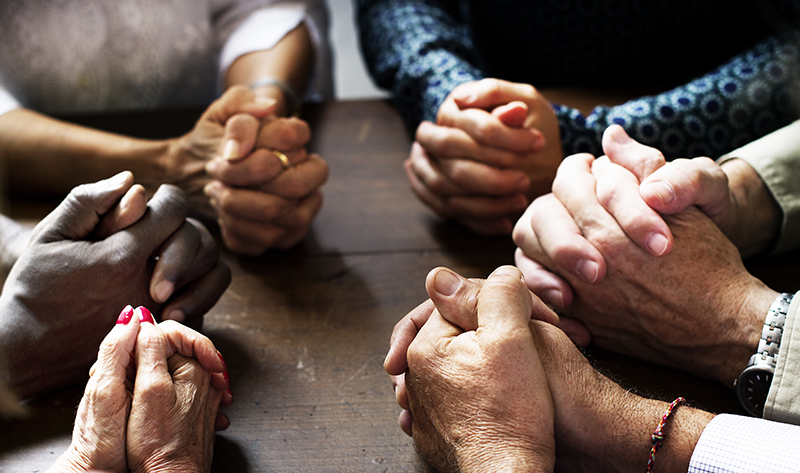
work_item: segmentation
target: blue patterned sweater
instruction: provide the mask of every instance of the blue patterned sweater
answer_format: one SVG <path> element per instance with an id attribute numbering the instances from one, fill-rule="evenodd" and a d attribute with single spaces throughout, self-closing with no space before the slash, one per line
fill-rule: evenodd
<path id="1" fill-rule="evenodd" d="M 635 140 L 661 149 L 668 158 L 703 156 L 716 157 L 787 124 L 800 116 L 798 51 L 795 27 L 800 14 L 800 1 L 759 2 L 772 9 L 772 15 L 764 13 L 756 1 L 734 0 L 606 0 L 356 0 L 362 50 L 375 82 L 391 91 L 394 103 L 412 130 L 423 120 L 435 121 L 436 111 L 453 88 L 461 83 L 492 76 L 539 87 L 612 87 L 667 91 L 613 107 L 599 106 L 586 117 L 575 109 L 555 104 L 565 155 L 584 151 L 601 155 L 600 140 L 604 129 L 613 122 L 622 125 Z"/>

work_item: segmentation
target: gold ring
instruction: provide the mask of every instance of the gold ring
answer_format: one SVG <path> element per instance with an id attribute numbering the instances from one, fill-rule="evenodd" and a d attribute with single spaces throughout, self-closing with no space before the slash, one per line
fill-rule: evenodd
<path id="1" fill-rule="evenodd" d="M 280 161 L 282 166 L 284 170 L 288 170 L 291 166 L 291 164 L 289 158 L 283 153 L 277 150 L 270 150 Z"/>

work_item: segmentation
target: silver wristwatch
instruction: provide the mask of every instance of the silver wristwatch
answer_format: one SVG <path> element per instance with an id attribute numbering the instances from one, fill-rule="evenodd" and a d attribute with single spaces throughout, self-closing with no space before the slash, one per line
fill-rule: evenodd
<path id="1" fill-rule="evenodd" d="M 740 403 L 750 415 L 762 417 L 765 404 L 777 363 L 781 338 L 787 315 L 794 294 L 783 293 L 772 304 L 767 314 L 757 352 L 751 357 L 747 366 L 738 377 L 734 384 Z"/>

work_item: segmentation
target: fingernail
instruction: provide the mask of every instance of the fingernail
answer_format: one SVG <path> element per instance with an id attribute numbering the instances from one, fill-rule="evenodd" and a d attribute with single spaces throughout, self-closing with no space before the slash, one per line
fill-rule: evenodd
<path id="1" fill-rule="evenodd" d="M 222 157 L 227 160 L 233 160 L 239 158 L 239 146 L 237 141 L 233 139 L 226 140 L 223 150 Z"/>
<path id="2" fill-rule="evenodd" d="M 154 290 L 157 302 L 165 302 L 172 294 L 174 290 L 174 284 L 170 281 L 165 279 L 160 281 L 154 286 Z"/>
<path id="3" fill-rule="evenodd" d="M 203 193 L 208 197 L 217 197 L 218 189 L 218 187 L 215 182 L 211 182 L 207 184 L 206 184 L 203 189 Z"/>
<path id="4" fill-rule="evenodd" d="M 563 296 L 562 292 L 556 289 L 549 289 L 542 292 L 542 298 L 549 304 L 558 308 L 564 308 L 563 300 Z"/>
<path id="5" fill-rule="evenodd" d="M 215 158 L 207 162 L 205 166 L 206 173 L 213 174 L 219 172 L 221 166 L 224 159 L 219 158 Z"/>
<path id="6" fill-rule="evenodd" d="M 587 259 L 583 259 L 578 262 L 576 269 L 579 275 L 586 281 L 590 283 L 594 283 L 597 279 L 599 274 L 599 265 L 595 262 Z"/>
<path id="7" fill-rule="evenodd" d="M 143 306 L 138 306 L 135 310 L 138 314 L 139 320 L 144 323 L 148 323 L 155 324 L 154 318 L 151 313 L 147 308 Z"/>
<path id="8" fill-rule="evenodd" d="M 463 102 L 470 103 L 474 102 L 477 98 L 477 94 L 473 92 L 455 91 L 453 95 L 453 99 L 459 100 Z"/>
<path id="9" fill-rule="evenodd" d="M 178 309 L 172 309 L 165 317 L 162 313 L 162 319 L 167 320 L 173 320 L 177 322 L 184 322 L 186 318 L 185 314 L 182 310 Z"/>
<path id="10" fill-rule="evenodd" d="M 230 386 L 230 381 L 229 376 L 227 371 L 223 371 L 223 373 L 222 374 L 227 386 Z"/>
<path id="11" fill-rule="evenodd" d="M 119 203 L 120 210 L 121 209 L 127 209 L 130 205 L 130 201 L 132 197 L 133 194 L 131 192 L 127 192 L 122 198 Z"/>
<path id="12" fill-rule="evenodd" d="M 441 270 L 436 274 L 433 285 L 435 290 L 442 295 L 449 296 L 455 293 L 461 285 L 461 281 L 455 274 L 448 270 Z"/>
<path id="13" fill-rule="evenodd" d="M 265 109 L 273 106 L 278 102 L 273 98 L 260 95 L 255 95 L 254 102 L 261 107 Z"/>
<path id="14" fill-rule="evenodd" d="M 122 324 L 123 325 L 127 325 L 132 318 L 134 311 L 133 307 L 131 305 L 127 305 L 121 312 L 117 320 L 116 324 L 118 325 Z"/>
<path id="15" fill-rule="evenodd" d="M 224 371 L 227 372 L 227 365 L 222 354 L 218 352 L 218 356 L 221 361 L 223 365 Z"/>
<path id="16" fill-rule="evenodd" d="M 667 237 L 660 233 L 654 232 L 648 236 L 646 241 L 646 245 L 649 251 L 656 256 L 660 256 L 663 255 L 667 248 L 668 242 Z"/>
<path id="17" fill-rule="evenodd" d="M 619 144 L 624 145 L 630 143 L 632 140 L 622 128 L 616 128 L 615 126 L 612 136 L 613 141 Z"/>
<path id="18" fill-rule="evenodd" d="M 532 152 L 536 152 L 541 150 L 546 144 L 546 139 L 544 135 L 536 129 L 537 133 L 531 143 L 530 150 Z"/>
<path id="19" fill-rule="evenodd" d="M 496 275 L 505 275 L 515 277 L 520 279 L 524 281 L 524 277 L 515 267 L 511 266 L 502 266 L 495 269 L 489 276 L 490 278 Z"/>
<path id="20" fill-rule="evenodd" d="M 123 171 L 107 179 L 106 183 L 110 189 L 117 189 L 121 187 L 126 184 L 128 178 L 129 172 L 127 171 Z"/>
<path id="21" fill-rule="evenodd" d="M 657 181 L 647 184 L 651 191 L 656 194 L 661 201 L 665 204 L 671 203 L 675 198 L 674 187 L 673 189 L 672 185 L 663 181 Z"/>
<path id="22" fill-rule="evenodd" d="M 391 346 L 389 350 L 387 353 L 383 363 L 384 368 L 384 370 L 388 362 L 391 352 L 392 354 L 392 349 Z"/>

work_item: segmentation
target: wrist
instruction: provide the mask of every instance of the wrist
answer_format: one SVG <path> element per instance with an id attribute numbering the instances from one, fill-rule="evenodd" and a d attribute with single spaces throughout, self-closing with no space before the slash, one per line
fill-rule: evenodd
<path id="1" fill-rule="evenodd" d="M 285 89 L 276 84 L 269 84 L 259 85 L 255 83 L 250 86 L 256 96 L 260 98 L 270 99 L 276 102 L 274 115 L 280 117 L 285 117 L 299 113 L 299 100 L 291 89 Z M 288 85 L 283 86 L 288 88 Z"/>
<path id="2" fill-rule="evenodd" d="M 780 232 L 782 220 L 782 210 L 761 178 L 752 166 L 742 159 L 733 159 L 723 162 L 721 168 L 728 177 L 729 187 L 735 210 L 735 225 L 726 233 L 739 250 L 743 257 L 765 252 L 769 250 L 776 240 Z"/>
<path id="3" fill-rule="evenodd" d="M 50 473 L 84 473 L 94 471 L 96 470 L 87 459 L 76 450 L 71 443 L 68 449 L 56 462 L 48 471 Z"/>
<path id="4" fill-rule="evenodd" d="M 565 442 L 559 442 L 559 455 L 556 471 L 603 472 L 623 472 L 640 473 L 645 470 L 653 444 L 651 437 L 670 403 L 638 397 L 617 387 L 619 392 L 613 396 L 600 396 L 600 402 L 585 406 L 590 411 L 578 427 L 581 439 L 571 441 L 569 449 L 561 448 Z M 664 439 L 654 461 L 654 472 L 687 472 L 693 450 L 706 424 L 713 418 L 712 414 L 680 405 L 673 412 L 664 428 Z"/>
<path id="5" fill-rule="evenodd" d="M 25 249 L 30 241 L 32 228 L 21 224 L 7 217 L 0 215 L 0 272 L 4 280 L 13 265 Z"/>
<path id="6" fill-rule="evenodd" d="M 147 465 L 139 468 L 132 468 L 130 473 L 172 473 L 176 472 L 189 473 L 205 473 L 210 469 L 210 465 L 205 469 L 191 462 L 166 462 L 162 464 Z"/>
<path id="7" fill-rule="evenodd" d="M 510 444 L 511 442 L 481 442 L 478 446 L 468 449 L 457 449 L 456 456 L 456 462 L 458 466 L 458 471 L 465 473 L 514 472 L 522 472 L 537 473 L 552 472 L 555 464 L 555 451 L 551 448 L 543 448 L 539 449 L 522 446 L 515 446 Z M 488 439 L 482 438 L 483 441 Z"/>
<path id="8" fill-rule="evenodd" d="M 734 382 L 746 367 L 750 358 L 756 351 L 759 343 L 766 314 L 779 293 L 771 289 L 757 279 L 753 278 L 753 284 L 750 289 L 740 290 L 738 295 L 729 297 L 731 314 L 735 312 L 738 316 L 731 328 L 732 336 L 730 347 L 725 350 L 724 355 L 719 357 L 719 364 L 715 378 L 731 389 L 734 387 Z"/>

